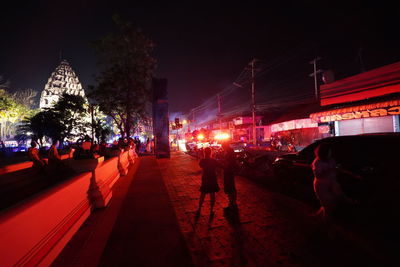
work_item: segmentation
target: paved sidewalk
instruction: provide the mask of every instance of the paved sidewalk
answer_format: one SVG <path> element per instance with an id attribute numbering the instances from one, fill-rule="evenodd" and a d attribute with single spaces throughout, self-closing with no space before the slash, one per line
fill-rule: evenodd
<path id="1" fill-rule="evenodd" d="M 186 154 L 175 152 L 170 159 L 156 159 L 151 156 L 141 157 L 139 163 L 130 169 L 127 176 L 121 177 L 113 189 L 113 199 L 107 208 L 93 213 L 56 260 L 52 266 L 241 266 L 308 266 L 385 266 L 370 255 L 339 235 L 331 237 L 312 215 L 315 210 L 300 202 L 285 196 L 271 192 L 248 180 L 240 177 L 236 178 L 239 208 L 237 213 L 224 213 L 224 208 L 227 204 L 227 199 L 222 189 L 217 195 L 216 212 L 214 217 L 209 216 L 209 202 L 206 198 L 200 218 L 195 216 L 198 203 L 201 171 L 198 165 L 198 160 Z M 223 185 L 219 180 L 221 190 Z"/>
<path id="2" fill-rule="evenodd" d="M 186 266 L 192 265 L 189 253 L 179 229 L 173 208 L 168 198 L 168 194 L 163 183 L 160 171 L 154 157 L 141 157 L 139 163 L 129 170 L 128 175 L 120 178 L 113 189 L 113 197 L 109 206 L 105 209 L 94 212 L 85 223 L 53 264 L 53 266 Z"/>
<path id="3" fill-rule="evenodd" d="M 216 215 L 212 218 L 209 214 L 209 202 L 205 201 L 201 215 L 197 220 L 195 214 L 198 205 L 201 170 L 198 165 L 198 160 L 183 153 L 174 153 L 171 160 L 163 159 L 158 160 L 165 182 L 176 212 L 181 230 L 189 247 L 195 266 L 333 266 L 382 266 L 364 251 L 355 248 L 353 243 L 348 242 L 336 234 L 335 238 L 330 238 L 325 229 L 321 227 L 317 219 L 313 216 L 314 210 L 300 202 L 282 195 L 273 193 L 246 179 L 239 177 L 235 178 L 238 191 L 238 203 L 239 209 L 237 213 L 230 213 L 224 212 L 224 208 L 227 204 L 227 199 L 223 191 L 222 179 L 218 180 L 222 190 L 216 195 Z"/>

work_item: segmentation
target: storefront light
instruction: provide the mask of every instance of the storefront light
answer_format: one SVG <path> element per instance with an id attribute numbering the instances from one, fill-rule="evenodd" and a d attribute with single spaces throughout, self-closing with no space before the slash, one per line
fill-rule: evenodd
<path id="1" fill-rule="evenodd" d="M 221 140 L 219 141 L 223 140 L 226 140 L 230 138 L 230 135 L 227 133 L 220 133 L 214 136 L 216 137 L 213 137 L 217 140 Z"/>

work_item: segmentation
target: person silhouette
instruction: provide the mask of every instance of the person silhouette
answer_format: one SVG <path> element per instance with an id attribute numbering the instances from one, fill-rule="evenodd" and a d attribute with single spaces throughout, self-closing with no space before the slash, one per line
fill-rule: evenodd
<path id="1" fill-rule="evenodd" d="M 325 222 L 331 221 L 335 212 L 336 212 L 339 205 L 345 202 L 351 203 L 352 201 L 344 193 L 341 187 L 337 181 L 337 171 L 339 168 L 332 155 L 332 151 L 331 146 L 327 143 L 321 143 L 314 151 L 316 157 L 312 164 L 312 168 L 314 175 L 314 191 L 319 201 L 321 206 L 316 215 L 320 215 Z"/>
<path id="2" fill-rule="evenodd" d="M 59 174 L 64 166 L 62 162 L 61 156 L 59 154 L 57 148 L 59 144 L 59 141 L 54 139 L 48 153 L 48 163 L 50 171 L 52 174 L 57 175 Z"/>
<path id="3" fill-rule="evenodd" d="M 218 185 L 216 171 L 218 166 L 218 162 L 215 159 L 211 158 L 211 149 L 208 147 L 204 149 L 204 158 L 200 160 L 199 165 L 203 170 L 201 180 L 200 194 L 199 205 L 196 215 L 199 216 L 206 194 L 210 194 L 210 215 L 213 216 L 214 214 L 215 197 L 215 193 L 219 191 L 220 189 Z"/>
<path id="4" fill-rule="evenodd" d="M 39 151 L 37 147 L 37 143 L 34 141 L 31 142 L 31 146 L 28 150 L 28 157 L 33 163 L 33 164 L 32 168 L 38 173 L 45 173 L 45 166 L 47 165 L 45 161 L 40 157 Z"/>
<path id="5" fill-rule="evenodd" d="M 237 199 L 237 193 L 235 183 L 235 169 L 237 168 L 235 156 L 233 149 L 230 147 L 229 143 L 223 143 L 223 146 L 222 144 L 224 154 L 223 155 L 222 165 L 224 182 L 224 193 L 228 196 L 229 202 L 227 209 L 233 209 L 237 208 L 236 197 Z"/>

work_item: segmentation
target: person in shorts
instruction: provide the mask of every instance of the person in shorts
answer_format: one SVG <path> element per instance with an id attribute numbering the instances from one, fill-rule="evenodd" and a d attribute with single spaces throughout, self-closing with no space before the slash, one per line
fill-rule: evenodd
<path id="1" fill-rule="evenodd" d="M 199 205 L 197 212 L 197 215 L 200 215 L 200 211 L 202 207 L 206 194 L 210 194 L 210 215 L 214 214 L 215 197 L 215 193 L 219 191 L 220 189 L 218 185 L 217 179 L 217 175 L 216 170 L 217 172 L 218 163 L 215 159 L 211 158 L 211 149 L 207 147 L 204 150 L 204 158 L 200 160 L 199 164 L 203 171 L 202 174 L 201 181 Z"/>

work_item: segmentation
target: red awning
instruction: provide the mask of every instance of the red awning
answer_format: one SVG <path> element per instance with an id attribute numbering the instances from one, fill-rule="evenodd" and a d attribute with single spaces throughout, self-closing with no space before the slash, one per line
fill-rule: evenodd
<path id="1" fill-rule="evenodd" d="M 342 103 L 360 101 L 365 99 L 377 97 L 396 93 L 400 93 L 400 62 L 388 65 L 372 70 L 337 81 L 329 84 L 321 85 L 320 90 L 321 106 L 325 106 Z"/>

